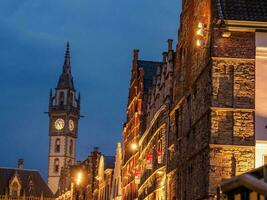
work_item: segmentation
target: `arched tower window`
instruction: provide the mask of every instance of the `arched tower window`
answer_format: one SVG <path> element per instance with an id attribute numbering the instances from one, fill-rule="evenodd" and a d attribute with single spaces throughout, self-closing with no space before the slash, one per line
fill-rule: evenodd
<path id="1" fill-rule="evenodd" d="M 58 139 L 60 138 L 56 139 L 55 146 L 55 152 L 60 152 L 60 139 Z"/>
<path id="2" fill-rule="evenodd" d="M 54 161 L 54 172 L 57 173 L 59 172 L 59 160 L 57 157 Z"/>
<path id="3" fill-rule="evenodd" d="M 73 96 L 74 98 L 72 91 L 70 94 L 70 105 L 73 106 Z"/>
<path id="4" fill-rule="evenodd" d="M 73 153 L 73 140 L 71 138 L 69 148 L 69 154 L 72 155 Z"/>
<path id="5" fill-rule="evenodd" d="M 59 106 L 62 107 L 64 106 L 64 95 L 65 97 L 64 92 L 60 92 L 59 97 Z"/>

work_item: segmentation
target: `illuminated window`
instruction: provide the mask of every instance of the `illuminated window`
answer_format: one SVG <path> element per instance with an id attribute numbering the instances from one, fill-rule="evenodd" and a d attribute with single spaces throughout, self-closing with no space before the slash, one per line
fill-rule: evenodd
<path id="1" fill-rule="evenodd" d="M 55 152 L 60 152 L 60 139 L 56 139 L 55 146 Z"/>
<path id="2" fill-rule="evenodd" d="M 264 161 L 264 165 L 267 164 L 267 155 L 263 157 L 265 158 L 263 159 Z"/>
<path id="3" fill-rule="evenodd" d="M 59 159 L 56 158 L 54 161 L 54 172 L 57 173 L 59 172 Z"/>

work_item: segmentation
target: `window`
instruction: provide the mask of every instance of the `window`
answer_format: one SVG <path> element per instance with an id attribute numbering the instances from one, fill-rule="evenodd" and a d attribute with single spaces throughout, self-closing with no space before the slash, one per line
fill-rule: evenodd
<path id="1" fill-rule="evenodd" d="M 264 157 L 264 161 L 263 159 L 264 163 L 263 162 L 264 165 L 267 164 L 267 155 L 265 155 Z"/>
<path id="2" fill-rule="evenodd" d="M 58 139 L 60 138 L 56 139 L 55 146 L 55 152 L 60 152 L 60 139 Z"/>
<path id="3" fill-rule="evenodd" d="M 64 105 L 64 92 L 60 92 L 59 97 L 59 103 L 60 107 L 63 107 Z"/>
<path id="4" fill-rule="evenodd" d="M 70 93 L 70 105 L 73 106 L 73 97 L 74 97 L 73 93 Z"/>
<path id="5" fill-rule="evenodd" d="M 178 139 L 179 137 L 179 121 L 180 117 L 179 114 L 179 110 L 177 110 L 179 109 L 175 110 L 175 132 Z"/>
<path id="6" fill-rule="evenodd" d="M 70 140 L 69 153 L 71 156 L 73 153 L 73 140 Z"/>
<path id="7" fill-rule="evenodd" d="M 57 173 L 59 172 L 59 159 L 56 158 L 54 161 L 54 172 Z"/>

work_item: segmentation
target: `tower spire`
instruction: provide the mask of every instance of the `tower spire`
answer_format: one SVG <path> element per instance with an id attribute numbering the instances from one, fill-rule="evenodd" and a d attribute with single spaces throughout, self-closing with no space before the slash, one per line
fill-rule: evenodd
<path id="1" fill-rule="evenodd" d="M 62 88 L 66 89 L 67 88 L 75 90 L 74 89 L 73 78 L 71 73 L 70 56 L 70 47 L 69 42 L 67 42 L 65 56 L 65 60 L 64 62 L 62 74 L 60 76 L 57 87 L 59 90 L 59 88 L 64 89 Z"/>
<path id="2" fill-rule="evenodd" d="M 64 72 L 66 70 L 70 70 L 71 69 L 70 66 L 70 47 L 69 42 L 67 42 L 65 55 L 64 68 Z"/>

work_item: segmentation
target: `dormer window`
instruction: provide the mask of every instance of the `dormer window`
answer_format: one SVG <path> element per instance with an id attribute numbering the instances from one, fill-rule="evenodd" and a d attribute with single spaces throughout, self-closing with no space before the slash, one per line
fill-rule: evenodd
<path id="1" fill-rule="evenodd" d="M 9 190 L 9 195 L 15 198 L 16 197 L 20 196 L 21 186 L 21 185 L 17 176 L 16 174 L 12 179 L 11 183 L 10 181 Z"/>

